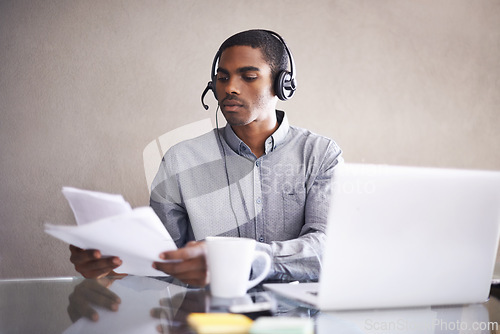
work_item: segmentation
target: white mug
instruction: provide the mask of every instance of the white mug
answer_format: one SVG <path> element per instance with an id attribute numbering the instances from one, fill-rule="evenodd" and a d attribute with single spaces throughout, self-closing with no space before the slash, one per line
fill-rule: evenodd
<path id="1" fill-rule="evenodd" d="M 210 283 L 211 294 L 216 297 L 227 298 L 232 298 L 244 296 L 247 290 L 255 286 L 266 278 L 271 266 L 271 261 L 270 257 L 267 253 L 255 250 L 256 240 L 246 238 L 224 237 L 206 237 L 207 253 L 207 261 Z M 249 281 L 252 263 L 261 256 L 265 261 L 264 271 L 258 275 L 255 279 Z"/>

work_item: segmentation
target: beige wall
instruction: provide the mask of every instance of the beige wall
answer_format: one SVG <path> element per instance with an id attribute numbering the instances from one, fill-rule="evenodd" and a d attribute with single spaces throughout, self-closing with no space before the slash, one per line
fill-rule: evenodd
<path id="1" fill-rule="evenodd" d="M 75 273 L 69 262 L 67 246 L 43 233 L 43 223 L 75 224 L 71 212 L 59 190 L 65 185 L 123 194 L 133 206 L 148 205 L 148 195 L 143 166 L 143 150 L 150 141 L 175 128 L 213 115 L 215 103 L 211 95 L 206 97 L 212 107 L 207 113 L 201 106 L 199 99 L 208 79 L 214 52 L 226 37 L 241 30 L 258 27 L 276 30 L 284 36 L 296 58 L 299 89 L 293 100 L 279 105 L 288 112 L 292 123 L 334 138 L 343 147 L 347 161 L 500 170 L 500 0 L 336 1 L 263 0 L 259 1 L 194 0 L 174 1 L 62 1 L 0 0 L 0 277 L 26 277 L 71 275 Z"/>

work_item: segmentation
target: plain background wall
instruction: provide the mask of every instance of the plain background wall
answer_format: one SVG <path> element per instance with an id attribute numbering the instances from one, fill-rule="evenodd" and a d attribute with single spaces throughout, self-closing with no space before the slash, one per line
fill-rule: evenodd
<path id="1" fill-rule="evenodd" d="M 211 94 L 206 96 L 211 108 L 207 113 L 200 105 L 200 95 L 207 83 L 214 54 L 223 40 L 234 33 L 251 28 L 265 28 L 277 31 L 286 39 L 295 57 L 299 88 L 293 100 L 278 105 L 288 112 L 291 123 L 333 138 L 342 146 L 347 161 L 390 164 L 500 170 L 500 0 L 437 0 L 402 1 L 398 0 L 303 1 L 295 0 L 254 1 L 204 0 L 121 1 L 0 0 L 0 274 L 1 278 L 74 275 L 67 245 L 43 233 L 43 223 L 74 224 L 73 216 L 60 191 L 64 185 L 121 194 L 134 206 L 148 205 L 148 192 L 144 174 L 142 153 L 147 144 L 164 133 L 186 124 L 208 117 L 214 119 L 215 101 Z"/>

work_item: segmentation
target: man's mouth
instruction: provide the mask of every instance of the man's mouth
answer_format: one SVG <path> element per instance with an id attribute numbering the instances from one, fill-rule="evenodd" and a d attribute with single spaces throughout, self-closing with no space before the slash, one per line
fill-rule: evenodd
<path id="1" fill-rule="evenodd" d="M 229 100 L 224 100 L 222 104 L 224 108 L 225 111 L 235 111 L 240 108 L 243 107 L 243 103 L 234 99 L 227 99 Z"/>

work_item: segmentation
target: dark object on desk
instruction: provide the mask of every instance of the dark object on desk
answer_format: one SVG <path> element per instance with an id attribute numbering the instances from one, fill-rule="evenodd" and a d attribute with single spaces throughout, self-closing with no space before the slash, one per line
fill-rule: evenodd
<path id="1" fill-rule="evenodd" d="M 248 294 L 249 298 L 246 303 L 240 303 L 232 305 L 228 308 L 229 312 L 234 313 L 242 314 L 254 320 L 262 316 L 271 316 L 275 314 L 276 308 L 276 303 L 267 292 L 254 292 Z"/>
<path id="2" fill-rule="evenodd" d="M 492 284 L 490 290 L 490 299 L 492 296 L 498 299 L 500 299 L 500 284 Z"/>

